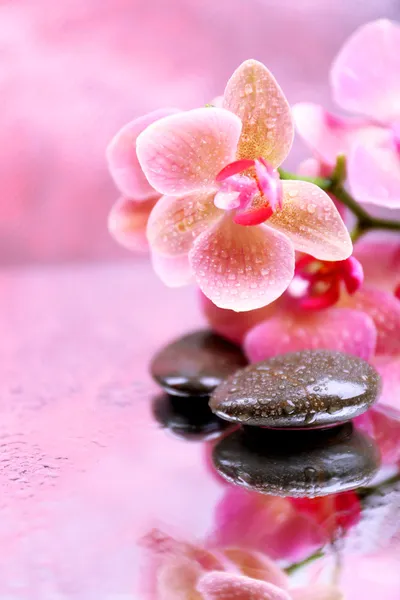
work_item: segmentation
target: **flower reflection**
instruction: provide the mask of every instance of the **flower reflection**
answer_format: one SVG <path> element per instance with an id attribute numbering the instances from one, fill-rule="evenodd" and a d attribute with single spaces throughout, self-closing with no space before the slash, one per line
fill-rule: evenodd
<path id="1" fill-rule="evenodd" d="M 145 588 L 146 597 L 152 600 L 228 600 L 234 598 L 238 600 L 335 600 L 340 598 L 340 593 L 334 585 L 311 585 L 307 587 L 292 587 L 290 580 L 283 570 L 265 554 L 254 550 L 244 549 L 239 546 L 233 547 L 215 546 L 211 548 L 177 540 L 158 530 L 153 530 L 142 540 L 148 551 L 148 567 Z"/>

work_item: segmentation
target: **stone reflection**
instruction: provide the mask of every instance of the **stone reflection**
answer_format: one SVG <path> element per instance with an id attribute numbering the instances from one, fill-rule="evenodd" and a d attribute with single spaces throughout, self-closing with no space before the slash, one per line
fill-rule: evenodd
<path id="1" fill-rule="evenodd" d="M 356 488 L 365 484 L 372 479 L 380 465 L 379 451 L 373 440 L 349 423 L 332 429 L 301 431 L 281 431 L 250 427 L 243 427 L 222 439 L 214 448 L 213 461 L 218 473 L 231 483 L 262 493 L 280 496 L 303 497 L 313 498 Z"/>
<path id="2" fill-rule="evenodd" d="M 191 441 L 205 441 L 216 437 L 228 428 L 232 428 L 232 424 L 222 420 L 213 414 L 208 405 L 208 397 L 185 397 L 171 396 L 167 394 L 162 394 L 154 398 L 152 405 L 153 416 L 159 424 L 166 428 L 178 437 Z"/>

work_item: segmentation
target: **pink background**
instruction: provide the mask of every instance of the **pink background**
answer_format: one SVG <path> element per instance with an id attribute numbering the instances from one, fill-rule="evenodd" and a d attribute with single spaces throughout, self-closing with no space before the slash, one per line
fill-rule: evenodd
<path id="1" fill-rule="evenodd" d="M 400 6 L 396 0 L 200 0 L 0 0 L 0 130 L 1 148 L 0 171 L 0 259 L 4 264 L 43 261 L 88 260 L 130 256 L 109 239 L 105 224 L 107 213 L 117 194 L 106 170 L 104 152 L 106 144 L 119 127 L 137 115 L 167 105 L 188 108 L 203 104 L 221 92 L 228 77 L 240 62 L 251 57 L 261 60 L 274 72 L 292 103 L 302 100 L 322 101 L 330 106 L 328 72 L 330 62 L 343 41 L 357 25 L 379 17 L 400 18 Z M 294 167 L 305 151 L 296 145 L 290 161 Z"/>

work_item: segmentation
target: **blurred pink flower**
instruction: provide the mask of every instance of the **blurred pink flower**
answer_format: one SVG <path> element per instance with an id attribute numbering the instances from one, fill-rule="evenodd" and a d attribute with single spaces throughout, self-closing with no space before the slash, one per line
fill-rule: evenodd
<path id="1" fill-rule="evenodd" d="M 295 250 L 307 252 L 322 260 L 343 260 L 351 254 L 352 246 L 349 235 L 333 203 L 327 194 L 311 183 L 296 181 L 280 181 L 276 169 L 287 155 L 292 144 L 293 128 L 290 109 L 282 91 L 269 71 L 259 62 L 251 60 L 242 64 L 230 79 L 224 93 L 223 108 L 203 108 L 169 116 L 150 125 L 137 139 L 137 152 L 140 163 L 148 181 L 164 197 L 157 203 L 150 216 L 147 233 L 152 251 L 160 255 L 178 257 L 189 280 L 193 276 L 204 293 L 219 307 L 242 311 L 263 307 L 279 297 L 288 286 L 293 276 Z M 162 267 L 164 281 L 168 282 L 171 266 L 176 280 L 177 266 L 171 261 Z M 183 256 L 188 256 L 188 263 L 184 263 Z"/>
<path id="2" fill-rule="evenodd" d="M 229 486 L 216 509 L 215 518 L 215 528 L 208 542 L 211 546 L 237 546 L 265 553 L 274 560 L 283 560 L 288 564 L 303 560 L 330 541 L 340 529 L 345 530 L 358 522 L 361 509 L 359 499 L 355 493 L 349 492 L 329 496 L 325 498 L 307 499 L 292 499 L 260 494 Z"/>
<path id="3" fill-rule="evenodd" d="M 109 231 L 118 243 L 130 250 L 137 251 L 146 251 L 148 247 L 146 232 L 148 218 L 152 209 L 161 196 L 148 182 L 140 166 L 136 152 L 136 141 L 139 134 L 149 125 L 159 119 L 178 112 L 176 109 L 159 109 L 132 121 L 124 126 L 114 137 L 107 148 L 107 159 L 110 172 L 118 189 L 122 193 L 122 197 L 115 203 L 109 215 L 108 224 Z"/>
<path id="4" fill-rule="evenodd" d="M 149 566 L 145 583 L 146 598 L 153 600 L 229 600 L 233 598 L 240 600 L 307 600 L 311 598 L 317 600 L 335 600 L 339 598 L 337 589 L 330 586 L 315 586 L 307 588 L 289 589 L 289 578 L 272 560 L 262 553 L 237 547 L 217 547 L 210 549 L 177 540 L 157 530 L 150 533 L 144 541 L 149 553 Z"/>
<path id="5" fill-rule="evenodd" d="M 317 270 L 309 276 L 315 281 L 319 293 L 314 300 L 307 286 L 305 299 L 309 305 L 328 306 L 320 310 L 304 310 L 303 289 L 297 289 L 298 284 L 309 286 L 310 282 L 295 279 L 287 292 L 267 309 L 238 315 L 231 311 L 223 311 L 202 297 L 203 310 L 213 329 L 225 337 L 237 343 L 242 343 L 251 361 L 258 361 L 280 353 L 304 349 L 317 348 L 335 349 L 357 355 L 367 360 L 383 354 L 395 356 L 400 353 L 400 302 L 392 292 L 386 291 L 387 281 L 395 276 L 392 270 L 393 243 L 379 243 L 379 257 L 380 273 L 370 271 L 369 263 L 377 263 L 377 242 L 362 244 L 361 251 L 362 263 L 367 265 L 365 284 L 353 294 L 350 281 L 346 291 L 341 284 L 340 298 L 337 291 L 342 278 L 346 283 L 346 274 L 341 263 L 336 273 L 334 263 L 325 279 L 324 264 L 312 261 L 309 265 Z M 354 269 L 355 260 L 352 256 L 349 263 Z M 360 273 L 357 274 L 356 283 L 360 283 Z M 293 298 L 295 293 L 301 294 L 298 299 Z M 300 259 L 305 262 L 311 259 Z"/>
<path id="6" fill-rule="evenodd" d="M 334 97 L 338 105 L 347 110 L 364 116 L 357 118 L 338 117 L 327 112 L 319 105 L 308 103 L 297 104 L 293 109 L 296 126 L 301 136 L 325 165 L 333 167 L 337 155 L 346 154 L 349 185 L 354 196 L 361 202 L 392 208 L 400 208 L 400 25 L 383 19 L 366 24 L 359 28 L 344 45 L 332 65 L 331 78 Z"/>
<path id="7" fill-rule="evenodd" d="M 393 397 L 388 396 L 387 390 L 381 397 L 379 404 L 355 419 L 354 422 L 358 429 L 362 430 L 374 439 L 379 448 L 382 464 L 389 465 L 395 465 L 400 463 L 400 406 L 398 402 L 400 387 L 400 376 L 399 378 L 397 391 L 392 389 Z M 383 387 L 388 387 L 389 381 L 382 370 L 383 380 Z M 388 404 L 397 405 L 395 410 Z M 397 368 L 400 368 L 400 363 L 397 361 Z M 379 365 L 376 365 L 379 369 Z"/>

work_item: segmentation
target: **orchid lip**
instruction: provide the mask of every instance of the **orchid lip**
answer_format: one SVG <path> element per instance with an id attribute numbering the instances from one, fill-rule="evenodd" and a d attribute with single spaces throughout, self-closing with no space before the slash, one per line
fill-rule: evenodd
<path id="1" fill-rule="evenodd" d="M 234 222 L 241 225 L 248 226 L 261 224 L 270 218 L 277 209 L 281 209 L 283 196 L 281 182 L 277 172 L 263 157 L 257 159 L 240 159 L 229 164 L 222 169 L 215 178 L 220 187 L 220 191 L 216 194 L 214 202 L 217 207 L 226 210 L 235 210 Z M 250 168 L 255 169 L 252 175 L 242 173 Z"/>
<path id="2" fill-rule="evenodd" d="M 289 296 L 296 302 L 299 308 L 306 310 L 320 310 L 334 305 L 340 300 L 341 286 L 343 284 L 348 294 L 353 295 L 361 286 L 363 282 L 363 272 L 362 267 L 358 260 L 353 257 L 342 261 L 332 262 L 318 261 L 307 255 L 300 259 L 297 263 L 295 271 L 295 277 L 292 284 L 293 291 L 289 286 L 288 292 Z M 296 285 L 296 281 L 301 282 L 302 286 Z"/>

